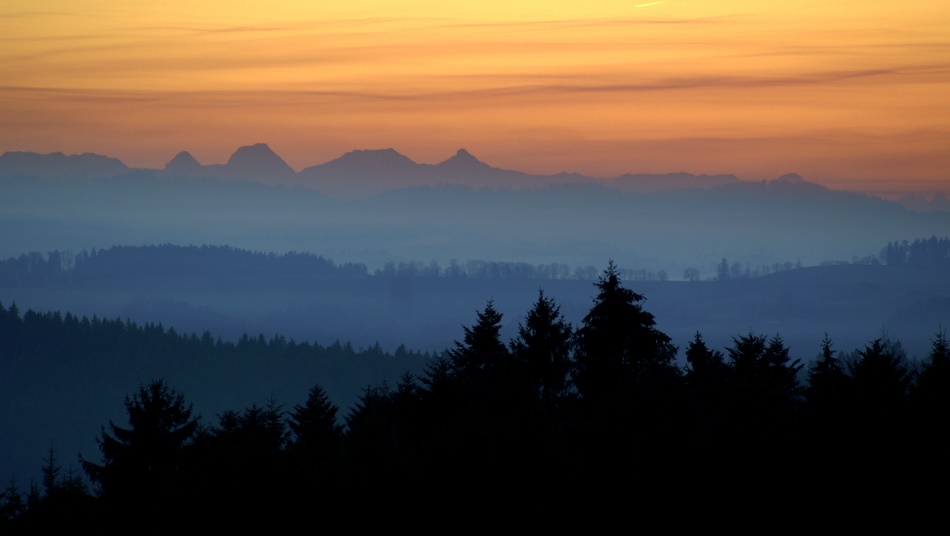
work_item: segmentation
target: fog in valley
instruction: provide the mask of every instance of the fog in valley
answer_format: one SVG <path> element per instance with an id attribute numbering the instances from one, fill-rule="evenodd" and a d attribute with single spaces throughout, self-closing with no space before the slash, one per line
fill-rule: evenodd
<path id="1" fill-rule="evenodd" d="M 455 347 L 488 306 L 501 313 L 501 341 L 514 340 L 541 293 L 555 302 L 568 323 L 578 328 L 590 311 L 607 266 L 616 266 L 623 286 L 643 297 L 642 308 L 654 316 L 656 329 L 670 337 L 678 366 L 687 367 L 686 350 L 698 332 L 710 348 L 724 351 L 744 335 L 778 336 L 803 365 L 802 379 L 829 337 L 837 351 L 849 354 L 879 338 L 899 347 L 916 367 L 930 354 L 934 338 L 950 324 L 950 213 L 935 199 L 927 211 L 857 192 L 831 190 L 792 173 L 769 180 L 742 181 L 731 175 L 628 175 L 608 179 L 569 174 L 542 176 L 494 168 L 463 150 L 439 165 L 417 164 L 394 151 L 354 151 L 335 161 L 294 172 L 264 144 L 242 147 L 226 165 L 202 165 L 183 152 L 162 169 L 131 169 L 109 156 L 9 153 L 0 157 L 0 302 L 8 318 L 23 317 L 22 330 L 45 322 L 76 337 L 38 350 L 5 346 L 0 367 L 0 435 L 8 440 L 0 477 L 15 475 L 22 485 L 39 479 L 43 457 L 53 445 L 65 466 L 75 466 L 76 454 L 97 457 L 96 434 L 106 421 L 124 422 L 123 397 L 159 376 L 183 391 L 207 420 L 229 410 L 275 401 L 289 408 L 306 400 L 309 387 L 319 383 L 346 414 L 368 386 L 384 381 L 395 387 L 405 372 L 422 376 L 434 358 Z M 90 349 L 99 330 L 127 330 L 130 339 Z M 235 344 L 212 361 L 187 357 L 217 344 Z M 136 342 L 140 331 L 169 348 Z M 43 339 L 10 332 L 4 342 Z"/>

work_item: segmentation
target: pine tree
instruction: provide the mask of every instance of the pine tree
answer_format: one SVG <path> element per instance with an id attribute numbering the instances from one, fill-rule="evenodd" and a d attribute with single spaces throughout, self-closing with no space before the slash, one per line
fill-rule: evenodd
<path id="1" fill-rule="evenodd" d="M 449 353 L 453 368 L 456 374 L 476 381 L 485 375 L 508 365 L 510 356 L 507 348 L 500 338 L 501 322 L 503 315 L 494 308 L 493 300 L 489 300 L 484 309 L 478 312 L 476 323 L 471 327 L 463 326 L 464 338 L 462 342 L 456 341 L 455 346 Z"/>
<path id="2" fill-rule="evenodd" d="M 939 331 L 933 340 L 931 350 L 928 357 L 925 361 L 910 394 L 915 422 L 914 436 L 919 454 L 914 460 L 921 464 L 920 473 L 937 478 L 950 476 L 950 461 L 946 457 L 946 453 L 950 447 L 950 434 L 947 427 L 950 422 L 950 348 L 944 331 Z"/>
<path id="3" fill-rule="evenodd" d="M 598 292 L 593 305 L 575 335 L 575 366 L 572 377 L 580 395 L 585 398 L 596 399 L 612 404 L 626 398 L 638 389 L 647 389 L 649 381 L 658 380 L 660 376 L 677 376 L 679 372 L 674 363 L 676 348 L 669 337 L 656 328 L 654 316 L 641 307 L 645 297 L 622 286 L 617 266 L 611 260 L 596 284 Z"/>
<path id="4" fill-rule="evenodd" d="M 722 431 L 722 419 L 727 407 L 730 371 L 724 360 L 724 355 L 721 351 L 710 349 L 698 330 L 687 347 L 685 356 L 687 363 L 684 379 L 692 402 L 692 413 L 695 417 L 694 427 L 699 439 L 715 444 L 717 435 Z"/>
<path id="5" fill-rule="evenodd" d="M 596 284 L 598 292 L 593 305 L 575 334 L 575 358 L 572 379 L 578 393 L 578 451 L 587 467 L 580 466 L 580 474 L 595 474 L 600 471 L 645 477 L 648 472 L 653 476 L 670 468 L 682 443 L 687 405 L 682 373 L 675 363 L 676 348 L 669 337 L 656 328 L 654 317 L 642 308 L 643 296 L 623 287 L 616 265 L 611 260 Z"/>
<path id="6" fill-rule="evenodd" d="M 15 478 L 11 478 L 6 488 L 0 494 L 0 526 L 8 522 L 16 521 L 26 511 L 26 505 Z"/>
<path id="7" fill-rule="evenodd" d="M 159 511 L 172 499 L 179 490 L 184 449 L 197 430 L 199 418 L 192 416 L 192 405 L 186 404 L 182 395 L 159 379 L 141 387 L 133 396 L 124 398 L 129 418 L 129 428 L 123 428 L 110 421 L 108 433 L 104 425 L 97 441 L 104 460 L 100 465 L 81 458 L 83 468 L 98 489 L 99 495 L 115 508 L 114 512 L 133 516 L 143 514 L 142 510 Z"/>
<path id="8" fill-rule="evenodd" d="M 337 415 L 340 408 L 331 402 L 325 390 L 319 385 L 314 385 L 310 390 L 305 404 L 295 406 L 289 417 L 288 425 L 292 433 L 291 449 L 297 460 L 317 474 L 326 473 L 337 468 L 340 463 L 339 459 L 344 427 L 338 422 Z"/>
<path id="9" fill-rule="evenodd" d="M 539 290 L 538 298 L 533 307 L 527 314 L 524 323 L 519 325 L 517 338 L 510 344 L 512 353 L 520 360 L 533 390 L 541 401 L 549 405 L 553 404 L 566 394 L 572 360 L 572 346 L 573 328 L 561 315 L 559 306 L 551 299 L 544 295 L 543 290 Z"/>
<path id="10" fill-rule="evenodd" d="M 912 395 L 918 408 L 927 412 L 934 418 L 945 422 L 950 415 L 950 345 L 947 340 L 945 331 L 940 331 L 933 340 L 930 353 L 919 374 L 916 383 L 913 387 Z"/>
<path id="11" fill-rule="evenodd" d="M 826 334 L 821 343 L 821 349 L 818 359 L 808 370 L 808 381 L 804 391 L 807 413 L 810 419 L 816 419 L 825 422 L 829 425 L 842 418 L 841 412 L 847 385 L 848 377 L 833 349 L 832 339 Z"/>

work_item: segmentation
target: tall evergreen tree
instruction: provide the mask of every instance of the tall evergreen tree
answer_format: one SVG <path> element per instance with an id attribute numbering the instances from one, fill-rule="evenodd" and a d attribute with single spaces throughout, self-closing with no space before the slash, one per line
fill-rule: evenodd
<path id="1" fill-rule="evenodd" d="M 355 404 L 347 415 L 344 440 L 345 444 L 347 471 L 356 486 L 367 490 L 371 493 L 382 493 L 381 482 L 396 480 L 405 473 L 406 468 L 401 465 L 398 430 L 394 413 L 393 393 L 387 382 L 383 381 L 379 386 L 366 386 Z M 380 496 L 368 497 L 378 501 Z"/>
<path id="2" fill-rule="evenodd" d="M 196 432 L 200 418 L 192 416 L 192 406 L 185 403 L 184 396 L 166 384 L 162 378 L 140 387 L 137 393 L 124 399 L 129 418 L 129 427 L 121 427 L 109 421 L 109 433 L 103 425 L 98 442 L 103 461 L 100 465 L 81 458 L 82 466 L 90 478 L 98 487 L 99 494 L 111 506 L 116 507 L 114 513 L 132 516 L 150 515 L 163 510 L 176 499 L 180 489 L 184 449 Z"/>
<path id="3" fill-rule="evenodd" d="M 17 521 L 23 515 L 26 510 L 26 504 L 16 479 L 12 477 L 5 488 L 0 493 L 0 526 Z"/>
<path id="4" fill-rule="evenodd" d="M 592 307 L 575 333 L 575 358 L 572 379 L 578 392 L 579 452 L 589 466 L 580 468 L 580 472 L 594 474 L 600 471 L 609 471 L 633 477 L 668 469 L 682 443 L 686 403 L 682 372 L 674 362 L 677 349 L 668 336 L 656 328 L 654 316 L 641 307 L 645 297 L 622 286 L 617 266 L 612 261 L 594 286 L 599 290 Z"/>
<path id="5" fill-rule="evenodd" d="M 220 414 L 218 425 L 202 430 L 194 445 L 188 452 L 190 456 L 189 488 L 185 490 L 193 513 L 199 515 L 206 514 L 197 510 L 202 507 L 213 509 L 223 518 L 238 519 L 252 509 L 261 519 L 277 514 L 291 496 L 289 462 L 286 450 L 290 436 L 281 406 L 271 399 L 264 405 L 252 404 L 241 411 L 227 410 Z"/>
<path id="6" fill-rule="evenodd" d="M 932 416 L 944 422 L 950 415 L 950 343 L 948 343 L 945 331 L 939 331 L 933 340 L 931 350 L 918 376 L 912 392 L 916 407 L 932 412 Z"/>
<path id="7" fill-rule="evenodd" d="M 863 472 L 862 478 L 866 478 L 870 482 L 896 478 L 907 470 L 907 463 L 917 455 L 912 438 L 913 421 L 909 410 L 908 397 L 912 379 L 912 372 L 900 343 L 882 336 L 865 345 L 863 349 L 855 351 L 846 362 L 846 368 L 849 375 L 847 402 L 847 417 L 842 423 L 843 433 L 846 438 L 844 448 L 848 451 L 861 451 L 861 460 L 875 460 L 872 467 L 864 463 L 853 463 L 847 469 L 856 473 Z"/>
<path id="8" fill-rule="evenodd" d="M 455 373 L 463 376 L 482 377 L 486 373 L 492 372 L 509 365 L 510 355 L 507 348 L 500 338 L 501 322 L 503 315 L 494 308 L 493 300 L 489 300 L 483 310 L 477 312 L 477 322 L 472 326 L 463 326 L 464 338 L 462 342 L 456 341 L 455 346 L 449 354 Z"/>
<path id="9" fill-rule="evenodd" d="M 645 389 L 649 385 L 643 380 L 659 380 L 659 376 L 674 375 L 679 372 L 674 363 L 676 349 L 668 335 L 656 329 L 654 316 L 643 309 L 641 304 L 646 298 L 622 286 L 617 266 L 611 261 L 595 285 L 598 291 L 594 304 L 583 320 L 582 325 L 575 333 L 575 366 L 572 377 L 580 395 L 585 398 L 604 400 L 609 404 L 627 397 L 638 389 Z"/>
<path id="10" fill-rule="evenodd" d="M 879 337 L 857 352 L 848 363 L 848 371 L 851 378 L 850 399 L 856 412 L 855 416 L 868 425 L 875 427 L 895 424 L 904 410 L 912 379 L 906 356 L 899 345 L 883 337 Z"/>
<path id="11" fill-rule="evenodd" d="M 701 333 L 697 331 L 687 348 L 685 357 L 687 362 L 686 377 L 691 384 L 700 384 L 711 378 L 722 376 L 727 368 L 724 359 L 724 355 L 721 351 L 710 349 L 703 338 Z"/>
<path id="12" fill-rule="evenodd" d="M 825 423 L 821 426 L 821 430 L 830 431 L 843 418 L 842 411 L 847 388 L 848 377 L 840 361 L 835 355 L 831 338 L 826 333 L 821 343 L 821 349 L 818 358 L 808 371 L 808 380 L 804 391 L 806 416 L 810 421 Z"/>
<path id="13" fill-rule="evenodd" d="M 339 408 L 331 402 L 324 388 L 318 384 L 311 387 L 306 402 L 302 405 L 296 405 L 289 416 L 288 425 L 293 435 L 291 442 L 293 450 L 298 457 L 302 457 L 311 463 L 326 467 L 338 463 L 339 450 L 344 427 L 338 422 L 337 415 Z"/>
<path id="14" fill-rule="evenodd" d="M 723 414 L 727 409 L 730 370 L 724 360 L 724 354 L 720 351 L 708 347 L 700 332 L 697 331 L 687 347 L 685 355 L 687 363 L 684 378 L 692 404 L 691 412 L 694 417 L 693 426 L 700 440 L 715 444 L 716 438 L 721 431 Z"/>
<path id="15" fill-rule="evenodd" d="M 950 475 L 950 460 L 945 456 L 950 446 L 950 383 L 950 345 L 947 340 L 945 331 L 939 331 L 932 342 L 932 348 L 919 373 L 910 394 L 915 422 L 915 437 L 921 457 L 916 459 L 924 464 L 918 471 L 936 478 Z"/>
<path id="16" fill-rule="evenodd" d="M 572 357 L 573 328 L 561 315 L 559 306 L 539 289 L 538 298 L 533 307 L 527 314 L 523 324 L 519 324 L 517 337 L 510 344 L 512 353 L 518 358 L 524 368 L 532 389 L 540 400 L 547 404 L 553 404 L 566 394 Z"/>
<path id="17" fill-rule="evenodd" d="M 763 335 L 750 334 L 734 338 L 734 344 L 727 349 L 731 369 L 729 414 L 732 440 L 736 443 L 755 447 L 744 451 L 743 463 L 773 462 L 782 457 L 757 458 L 763 453 L 772 450 L 792 448 L 789 443 L 796 436 L 793 428 L 800 408 L 801 387 L 798 378 L 798 373 L 801 367 L 799 360 L 792 360 L 782 339 L 777 335 L 770 339 Z"/>

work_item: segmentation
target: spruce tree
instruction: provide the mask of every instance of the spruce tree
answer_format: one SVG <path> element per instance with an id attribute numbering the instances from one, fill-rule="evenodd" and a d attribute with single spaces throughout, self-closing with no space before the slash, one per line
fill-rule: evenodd
<path id="1" fill-rule="evenodd" d="M 542 289 L 538 291 L 538 298 L 533 307 L 527 314 L 523 324 L 519 325 L 517 337 L 510 344 L 511 350 L 523 367 L 529 383 L 536 396 L 547 405 L 554 404 L 566 394 L 572 358 L 573 328 L 564 318 L 554 300 L 545 296 Z"/>
<path id="2" fill-rule="evenodd" d="M 102 463 L 98 464 L 81 458 L 82 466 L 115 516 L 125 519 L 141 516 L 153 516 L 160 511 L 169 519 L 171 512 L 165 511 L 180 498 L 184 449 L 197 432 L 199 417 L 192 416 L 192 406 L 185 403 L 183 395 L 167 385 L 161 378 L 141 387 L 136 393 L 124 400 L 129 419 L 129 427 L 121 427 L 110 421 L 108 432 L 104 425 L 97 440 L 102 456 Z"/>

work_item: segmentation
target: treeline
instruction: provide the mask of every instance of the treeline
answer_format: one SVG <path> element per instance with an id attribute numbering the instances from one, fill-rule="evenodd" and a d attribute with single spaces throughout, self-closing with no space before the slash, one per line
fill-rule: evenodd
<path id="1" fill-rule="evenodd" d="M 807 497 L 819 509 L 854 493 L 913 493 L 947 477 L 945 424 L 950 416 L 950 350 L 944 333 L 936 333 L 930 355 L 919 363 L 910 362 L 897 343 L 882 337 L 851 353 L 837 352 L 827 335 L 814 360 L 792 358 L 780 335 L 738 335 L 724 351 L 709 348 L 698 331 L 687 346 L 682 366 L 670 337 L 656 328 L 653 315 L 641 307 L 645 298 L 624 286 L 612 262 L 597 280 L 594 303 L 578 327 L 565 321 L 556 302 L 541 292 L 510 341 L 500 339 L 502 319 L 490 300 L 455 346 L 429 360 L 421 374 L 404 373 L 398 383 L 369 385 L 344 415 L 319 383 L 310 388 L 306 402 L 286 408 L 278 400 L 222 413 L 214 423 L 201 422 L 183 394 L 159 378 L 125 397 L 128 426 L 109 422 L 99 433 L 100 453 L 81 458 L 84 480 L 64 471 L 52 450 L 43 468 L 44 482 L 24 496 L 8 487 L 0 505 L 6 523 L 32 527 L 55 522 L 86 522 L 123 527 L 147 519 L 173 527 L 197 519 L 223 525 L 278 519 L 285 522 L 332 514 L 340 508 L 357 508 L 369 515 L 380 508 L 455 509 L 470 517 L 492 516 L 505 507 L 522 508 L 525 501 L 543 501 L 547 508 L 570 508 L 579 497 L 636 497 L 638 509 L 675 501 L 737 506 L 734 499 L 754 497 L 787 512 Z"/>
<path id="2" fill-rule="evenodd" d="M 591 265 L 573 268 L 563 263 L 532 264 L 520 262 L 469 260 L 462 262 L 452 260 L 444 267 L 437 262 L 388 262 L 372 272 L 362 263 L 336 263 L 319 255 L 291 251 L 284 254 L 255 252 L 224 246 L 182 246 L 167 244 L 155 246 L 116 246 L 106 249 L 84 250 L 77 254 L 59 251 L 26 253 L 0 261 L 0 285 L 13 286 L 45 285 L 63 283 L 79 283 L 120 277 L 169 278 L 196 276 L 211 276 L 224 278 L 245 276 L 288 277 L 340 277 L 357 278 L 371 275 L 382 278 L 434 278 L 530 279 L 547 280 L 568 279 L 595 280 L 599 270 Z M 639 269 L 625 269 L 620 272 L 628 280 L 667 280 L 665 271 L 656 272 Z"/>
<path id="3" fill-rule="evenodd" d="M 338 264 L 319 255 L 292 251 L 282 254 L 255 252 L 224 246 L 180 246 L 167 244 L 155 246 L 116 246 L 106 249 L 84 250 L 75 255 L 68 252 L 53 251 L 46 254 L 35 252 L 0 261 L 0 284 L 14 286 L 80 282 L 118 277 L 161 277 L 204 276 L 249 276 L 260 275 L 278 277 L 307 275 L 312 276 L 361 276 L 367 273 L 367 266 L 357 263 Z"/>
<path id="4" fill-rule="evenodd" d="M 107 249 L 84 250 L 76 254 L 60 251 L 26 253 L 0 261 L 0 286 L 14 287 L 65 284 L 79 284 L 116 278 L 155 278 L 214 277 L 220 279 L 252 276 L 278 278 L 319 277 L 359 278 L 373 276 L 383 279 L 456 278 L 596 281 L 599 271 L 594 265 L 572 267 L 563 263 L 530 264 L 526 262 L 470 260 L 462 262 L 452 259 L 444 266 L 436 261 L 391 261 L 370 272 L 365 264 L 350 262 L 339 264 L 320 255 L 293 251 L 281 254 L 248 251 L 227 246 L 182 246 L 166 244 L 154 246 L 114 246 Z M 755 267 L 723 258 L 710 278 L 721 281 L 753 278 L 802 267 L 800 262 L 776 263 Z M 670 278 L 666 270 L 619 269 L 619 275 L 628 281 L 666 281 Z M 907 252 L 904 257 L 915 260 L 904 264 L 917 265 L 920 255 L 908 253 L 921 240 L 917 240 L 912 244 L 904 243 L 887 246 Z M 700 271 L 693 267 L 683 270 L 682 279 L 697 282 L 703 278 Z M 879 264 L 875 255 L 862 260 L 854 259 L 855 264 Z M 943 256 L 948 254 L 944 244 Z"/>
<path id="5" fill-rule="evenodd" d="M 945 268 L 950 267 L 950 238 L 945 237 L 940 239 L 932 235 L 929 239 L 915 239 L 912 243 L 906 240 L 890 242 L 881 250 L 880 257 L 883 262 L 890 266 L 927 267 L 932 268 Z"/>

